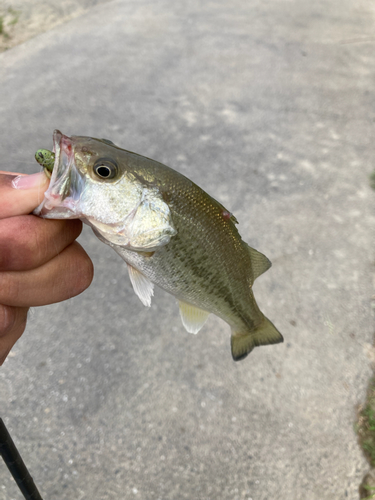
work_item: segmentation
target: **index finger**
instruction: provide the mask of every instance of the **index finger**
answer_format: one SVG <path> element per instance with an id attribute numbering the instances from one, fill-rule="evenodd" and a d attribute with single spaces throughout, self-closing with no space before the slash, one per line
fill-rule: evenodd
<path id="1" fill-rule="evenodd" d="M 49 183 L 47 176 L 42 172 L 26 176 L 19 174 L 18 175 L 12 172 L 6 173 L 0 172 L 0 219 L 20 215 L 25 215 L 30 213 L 42 202 L 44 195 Z M 14 186 L 18 183 L 18 189 Z"/>

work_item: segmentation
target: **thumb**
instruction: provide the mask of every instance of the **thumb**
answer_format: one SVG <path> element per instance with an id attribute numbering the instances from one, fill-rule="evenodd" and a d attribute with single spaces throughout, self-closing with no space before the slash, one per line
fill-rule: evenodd
<path id="1" fill-rule="evenodd" d="M 15 216 L 29 214 L 43 201 L 44 193 L 48 186 L 49 180 L 46 175 L 42 172 L 30 175 L 18 175 L 11 172 L 0 172 L 0 219 Z"/>

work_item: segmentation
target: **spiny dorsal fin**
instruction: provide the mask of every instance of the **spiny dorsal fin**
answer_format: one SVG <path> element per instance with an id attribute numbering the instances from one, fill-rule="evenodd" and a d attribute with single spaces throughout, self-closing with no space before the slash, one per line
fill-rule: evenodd
<path id="1" fill-rule="evenodd" d="M 179 300 L 179 306 L 181 318 L 183 324 L 186 330 L 191 333 L 197 334 L 206 321 L 210 313 L 188 303 Z"/>
<path id="2" fill-rule="evenodd" d="M 133 286 L 134 291 L 144 305 L 150 307 L 151 305 L 151 298 L 153 295 L 153 290 L 154 286 L 152 282 L 145 276 L 135 268 L 128 264 L 127 263 L 130 280 Z"/>
<path id="3" fill-rule="evenodd" d="M 238 361 L 245 358 L 256 346 L 272 344 L 283 342 L 283 337 L 270 320 L 264 316 L 263 322 L 256 329 L 246 333 L 232 331 L 231 344 L 232 356 L 235 361 Z"/>
<path id="4" fill-rule="evenodd" d="M 248 246 L 249 251 L 252 263 L 253 277 L 254 280 L 266 271 L 272 266 L 272 264 L 268 258 L 263 254 L 252 248 L 252 247 Z"/>
<path id="5" fill-rule="evenodd" d="M 101 141 L 109 145 L 114 146 L 116 145 L 111 141 L 107 139 L 102 138 Z"/>

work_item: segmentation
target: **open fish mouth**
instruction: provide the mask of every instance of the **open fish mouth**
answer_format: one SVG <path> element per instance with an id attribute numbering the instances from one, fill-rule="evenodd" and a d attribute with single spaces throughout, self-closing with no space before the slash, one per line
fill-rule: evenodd
<path id="1" fill-rule="evenodd" d="M 50 173 L 50 167 L 44 167 L 45 172 L 50 178 L 50 183 L 48 188 L 44 194 L 44 199 L 40 205 L 34 210 L 34 214 L 48 218 L 59 218 L 64 219 L 79 218 L 81 214 L 77 212 L 77 207 L 83 188 L 83 180 L 74 163 L 74 146 L 71 138 L 62 134 L 59 130 L 55 130 L 53 134 L 53 151 L 55 155 L 54 163 L 52 173 Z"/>

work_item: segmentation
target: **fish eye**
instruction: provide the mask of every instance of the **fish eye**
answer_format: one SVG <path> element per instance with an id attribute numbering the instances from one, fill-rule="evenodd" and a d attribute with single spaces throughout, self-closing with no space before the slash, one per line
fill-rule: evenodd
<path id="1" fill-rule="evenodd" d="M 101 159 L 95 162 L 93 169 L 95 174 L 99 177 L 103 179 L 113 179 L 116 175 L 118 171 L 117 165 L 114 161 L 107 159 Z"/>

